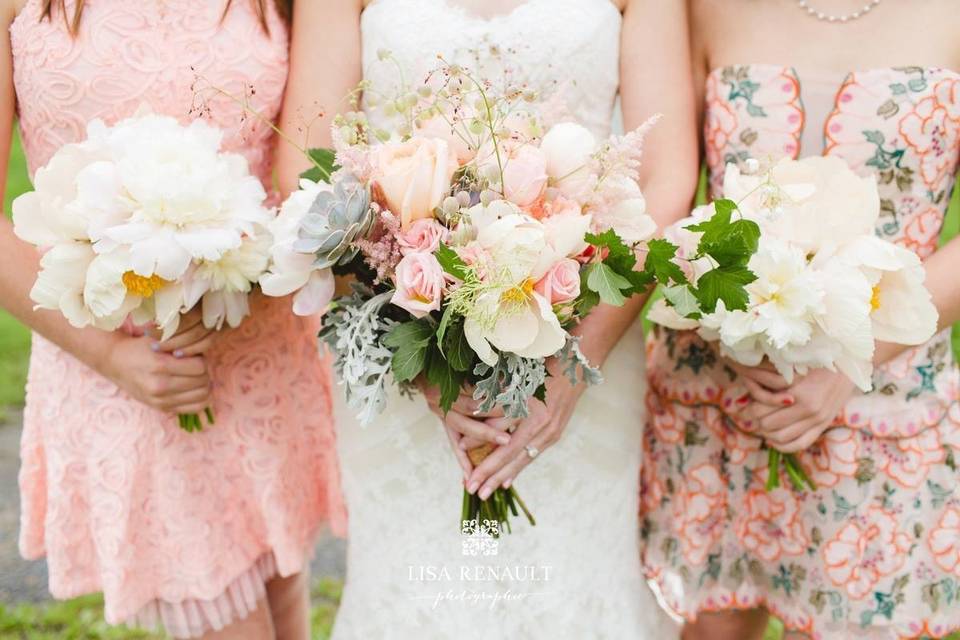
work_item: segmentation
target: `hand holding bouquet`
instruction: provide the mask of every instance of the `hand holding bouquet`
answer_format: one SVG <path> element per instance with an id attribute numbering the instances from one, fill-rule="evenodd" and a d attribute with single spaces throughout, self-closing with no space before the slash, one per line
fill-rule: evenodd
<path id="1" fill-rule="evenodd" d="M 601 375 L 584 357 L 571 330 L 600 302 L 621 306 L 629 296 L 646 292 L 655 282 L 686 288 L 691 293 L 683 314 L 696 315 L 715 296 L 747 300 L 740 281 L 716 279 L 709 291 L 691 284 L 675 260 L 676 246 L 653 236 L 658 227 L 648 215 L 636 180 L 643 137 L 651 122 L 626 135 L 599 143 L 590 131 L 576 123 L 548 123 L 537 95 L 509 87 L 501 92 L 457 66 L 444 65 L 422 86 L 385 102 L 401 122 L 394 131 L 374 130 L 361 112 L 338 116 L 334 129 L 336 152 L 315 150 L 313 177 L 329 183 L 306 181 L 284 206 L 270 273 L 261 281 L 265 292 L 278 296 L 297 292 L 297 305 L 310 312 L 328 306 L 332 289 L 330 272 L 355 277 L 354 293 L 332 303 L 323 336 L 333 349 L 349 404 L 367 424 L 385 408 L 389 377 L 409 391 L 417 378 L 439 388 L 441 409 L 448 411 L 462 392 L 470 389 L 482 413 L 499 406 L 508 417 L 526 418 L 531 397 L 544 399 L 548 358 L 557 358 L 572 382 L 600 383 Z M 496 490 L 486 501 L 465 492 L 462 520 L 494 520 L 509 527 L 508 516 L 522 511 L 533 521 L 514 488 Z M 738 229 L 754 223 L 715 223 L 716 242 L 725 248 L 716 262 L 721 269 L 745 265 L 756 243 L 744 242 Z M 291 220 L 300 220 L 295 234 Z"/>
<path id="2" fill-rule="evenodd" d="M 136 324 L 158 327 L 164 341 L 176 332 L 181 315 L 200 303 L 205 327 L 237 326 L 248 313 L 248 292 L 267 267 L 271 242 L 266 231 L 271 212 L 264 208 L 265 193 L 259 180 L 250 174 L 243 156 L 220 152 L 221 132 L 200 120 L 183 127 L 173 118 L 141 112 L 110 127 L 98 120 L 89 123 L 86 141 L 64 145 L 35 176 L 35 190 L 19 197 L 12 203 L 16 235 L 44 250 L 40 272 L 30 295 L 38 308 L 57 310 L 76 328 L 91 326 L 111 332 L 122 327 L 129 317 Z M 180 415 L 180 427 L 191 432 L 203 427 L 198 415 Z M 206 417 L 211 424 L 214 417 L 208 408 Z"/>
<path id="3" fill-rule="evenodd" d="M 787 381 L 820 367 L 843 373 L 864 392 L 871 391 L 875 341 L 912 345 L 924 344 L 935 334 L 939 317 L 924 283 L 925 273 L 919 257 L 911 251 L 876 237 L 874 230 L 881 210 L 875 179 L 858 177 L 843 161 L 833 158 L 813 157 L 798 161 L 786 160 L 761 173 L 742 174 L 736 165 L 728 165 L 723 192 L 729 198 L 695 210 L 692 221 L 680 222 L 667 234 L 678 242 L 681 254 L 693 258 L 693 281 L 703 288 L 713 272 L 699 248 L 709 240 L 711 220 L 734 215 L 757 223 L 762 233 L 757 251 L 747 265 L 756 278 L 747 284 L 744 300 L 719 300 L 716 307 L 704 307 L 702 316 L 695 319 L 684 313 L 683 298 L 687 295 L 683 287 L 667 289 L 667 297 L 652 310 L 651 320 L 676 329 L 696 329 L 705 340 L 719 343 L 722 355 L 750 367 L 768 360 Z M 781 457 L 789 479 L 797 489 L 813 485 L 791 454 Z M 771 447 L 769 488 L 778 486 L 781 454 Z"/>

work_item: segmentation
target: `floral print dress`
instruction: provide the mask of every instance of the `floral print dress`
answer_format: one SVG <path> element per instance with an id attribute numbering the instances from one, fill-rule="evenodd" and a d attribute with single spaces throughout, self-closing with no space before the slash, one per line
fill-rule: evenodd
<path id="1" fill-rule="evenodd" d="M 648 340 L 649 393 L 641 506 L 647 570 L 674 611 L 692 621 L 700 612 L 765 606 L 792 628 L 822 639 L 943 637 L 960 626 L 960 376 L 951 351 L 949 329 L 876 370 L 873 392 L 854 397 L 819 442 L 798 457 L 819 490 L 797 493 L 784 478 L 779 489 L 766 492 L 767 455 L 759 439 L 740 431 L 727 410 L 748 398 L 746 388 L 712 348 L 692 333 L 657 329 Z M 807 122 L 800 79 L 793 69 L 768 64 L 720 68 L 708 77 L 705 137 L 712 195 L 719 196 L 725 163 L 801 156 L 804 127 L 823 127 L 824 153 L 844 158 L 859 174 L 877 176 L 882 212 L 876 233 L 927 258 L 935 251 L 958 168 L 960 152 L 960 74 L 948 70 L 911 67 L 850 73 L 838 88 L 826 123 Z"/>

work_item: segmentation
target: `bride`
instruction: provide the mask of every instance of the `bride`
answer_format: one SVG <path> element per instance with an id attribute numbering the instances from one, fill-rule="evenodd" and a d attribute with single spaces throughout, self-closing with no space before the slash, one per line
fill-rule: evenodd
<path id="1" fill-rule="evenodd" d="M 549 379 L 546 405 L 533 400 L 530 415 L 508 435 L 503 420 L 472 415 L 465 401 L 441 423 L 423 397 L 391 396 L 386 411 L 373 424 L 362 428 L 337 393 L 338 446 L 349 517 L 348 577 L 334 633 L 337 639 L 478 638 L 668 638 L 677 634 L 645 584 L 638 559 L 638 496 L 644 387 L 642 327 L 637 319 L 642 300 L 623 308 L 599 308 L 579 327 L 584 353 L 603 368 L 606 384 L 591 388 L 572 387 L 561 374 Z M 329 146 L 329 117 L 350 107 L 343 99 L 363 78 L 368 94 L 391 93 L 399 76 L 418 78 L 436 66 L 437 56 L 475 69 L 501 60 L 522 83 L 544 92 L 563 91 L 569 113 L 601 138 L 609 134 L 619 89 L 626 128 L 633 128 L 655 113 L 666 114 L 648 137 L 641 180 L 650 212 L 664 225 L 688 213 L 697 175 L 696 129 L 683 3 L 643 0 L 342 0 L 296 3 L 290 76 L 281 127 L 288 132 L 308 132 L 310 146 Z M 512 534 L 501 536 L 495 545 L 471 546 L 456 525 L 463 485 L 483 496 L 513 481 L 537 518 L 536 528 L 516 518 Z M 278 173 L 282 188 L 292 189 L 304 160 L 295 149 L 279 149 Z M 498 449 L 475 469 L 463 454 L 460 442 L 497 441 Z M 386 71 L 380 61 L 386 50 L 397 64 Z M 322 109 L 326 114 L 311 125 L 305 115 Z M 376 127 L 379 110 L 367 111 Z"/>

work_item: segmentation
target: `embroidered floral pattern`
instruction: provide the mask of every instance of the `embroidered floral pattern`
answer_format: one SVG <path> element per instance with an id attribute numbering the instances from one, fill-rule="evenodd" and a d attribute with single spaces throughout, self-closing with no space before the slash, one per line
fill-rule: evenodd
<path id="1" fill-rule="evenodd" d="M 785 488 L 766 493 L 767 455 L 759 440 L 738 427 L 728 414 L 747 391 L 713 349 L 691 333 L 655 329 L 648 340 L 649 415 L 645 443 L 642 508 L 646 563 L 672 608 L 690 620 L 700 612 L 764 605 L 791 626 L 816 638 L 854 637 L 870 626 L 883 638 L 941 636 L 960 627 L 960 397 L 960 379 L 946 332 L 877 369 L 874 392 L 853 398 L 823 437 L 799 458 L 819 490 L 798 493 Z M 877 176 L 882 214 L 876 233 L 925 257 L 935 252 L 960 155 L 960 73 L 914 67 L 853 73 L 838 87 L 835 106 L 824 127 L 827 153 L 845 158 L 860 174 Z M 720 192 L 724 164 L 752 157 L 763 160 L 796 155 L 804 124 L 799 82 L 793 70 L 767 64 L 716 70 L 707 80 L 706 151 L 714 195 Z"/>

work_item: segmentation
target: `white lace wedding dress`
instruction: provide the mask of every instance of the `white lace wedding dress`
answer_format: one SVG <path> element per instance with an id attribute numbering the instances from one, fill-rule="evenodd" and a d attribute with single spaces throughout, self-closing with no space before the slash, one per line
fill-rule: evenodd
<path id="1" fill-rule="evenodd" d="M 560 442 L 527 467 L 514 484 L 538 519 L 536 528 L 517 517 L 513 533 L 500 538 L 494 555 L 464 555 L 458 524 L 462 492 L 462 476 L 441 426 L 420 398 L 407 399 L 394 394 L 385 413 L 371 425 L 361 428 L 338 392 L 338 443 L 349 517 L 347 580 L 334 631 L 334 640 L 383 640 L 503 638 L 593 640 L 672 640 L 678 632 L 659 607 L 642 576 L 638 550 L 638 488 L 644 402 L 643 341 L 639 321 L 619 344 L 604 366 L 605 384 L 586 391 Z M 437 53 L 470 67 L 500 53 L 527 82 L 543 89 L 569 80 L 570 111 L 599 136 L 608 135 L 618 83 L 620 14 L 610 0 L 530 0 L 507 15 L 486 19 L 468 13 L 448 0 L 376 0 L 362 15 L 364 68 L 374 69 L 379 50 L 389 49 L 410 78 L 436 67 Z M 395 66 L 390 73 L 367 75 L 372 84 L 396 81 Z"/>

